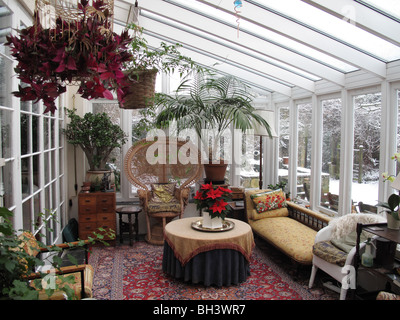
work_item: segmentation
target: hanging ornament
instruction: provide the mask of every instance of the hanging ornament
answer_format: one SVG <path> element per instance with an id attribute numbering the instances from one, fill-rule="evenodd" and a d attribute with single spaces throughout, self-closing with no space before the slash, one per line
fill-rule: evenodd
<path id="1" fill-rule="evenodd" d="M 237 25 L 237 36 L 239 39 L 239 26 L 240 22 L 239 24 L 240 17 L 237 15 L 241 12 L 237 9 L 242 7 L 242 1 L 240 0 L 235 0 L 234 3 L 234 7 L 236 19 Z"/>

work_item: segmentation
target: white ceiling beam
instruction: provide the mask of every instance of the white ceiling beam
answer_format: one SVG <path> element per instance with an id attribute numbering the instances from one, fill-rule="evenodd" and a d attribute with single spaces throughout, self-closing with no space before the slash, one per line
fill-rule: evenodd
<path id="1" fill-rule="evenodd" d="M 315 88 L 315 84 L 314 81 L 307 79 L 294 73 L 258 59 L 251 56 L 215 42 L 187 32 L 148 18 L 142 16 L 140 22 L 144 30 L 148 30 L 166 38 L 169 38 L 171 43 L 177 42 L 188 47 L 196 48 L 196 51 L 203 50 L 209 55 L 214 56 L 219 58 L 219 61 L 226 61 L 239 66 L 242 65 L 246 68 L 253 69 L 255 73 L 261 73 L 280 80 L 302 88 L 309 91 L 314 92 Z"/>
<path id="2" fill-rule="evenodd" d="M 327 1 L 323 0 L 301 0 L 315 7 L 323 10 L 349 22 L 349 23 L 353 23 L 357 26 L 396 45 L 400 45 L 400 40 L 399 23 L 361 4 L 354 1 L 344 0 Z"/>
<path id="3" fill-rule="evenodd" d="M 269 11 L 258 7 L 249 3 L 245 3 L 246 9 L 240 15 L 241 19 L 245 19 L 251 22 L 254 22 L 263 27 L 300 42 L 324 53 L 377 75 L 382 78 L 386 78 L 386 64 L 360 51 L 345 44 L 330 38 L 307 27 Z M 203 0 L 196 0 L 202 3 L 207 4 L 217 9 L 221 9 L 227 12 L 234 13 L 232 2 L 220 1 L 216 6 L 215 1 Z M 268 1 L 266 1 L 265 6 L 268 7 Z"/>
<path id="4" fill-rule="evenodd" d="M 179 22 L 220 38 L 225 35 L 224 40 L 228 41 L 235 45 L 241 46 L 277 60 L 315 75 L 328 81 L 330 81 L 341 86 L 345 86 L 345 75 L 341 72 L 323 64 L 319 63 L 292 51 L 281 47 L 272 43 L 251 35 L 241 32 L 239 40 L 236 35 L 236 29 L 194 13 L 163 1 L 140 1 L 139 6 L 143 9 Z"/>
<path id="5" fill-rule="evenodd" d="M 242 69 L 236 66 L 229 63 L 223 63 L 214 57 L 209 55 L 205 51 L 201 52 L 194 51 L 186 47 L 183 47 L 178 49 L 183 55 L 190 56 L 193 60 L 202 65 L 210 68 L 225 74 L 230 74 L 241 79 L 250 85 L 253 85 L 259 88 L 265 88 L 265 92 L 277 92 L 285 95 L 290 97 L 291 91 L 290 87 L 271 80 L 250 71 Z M 149 45 L 155 47 L 159 45 L 160 39 L 145 35 Z"/>

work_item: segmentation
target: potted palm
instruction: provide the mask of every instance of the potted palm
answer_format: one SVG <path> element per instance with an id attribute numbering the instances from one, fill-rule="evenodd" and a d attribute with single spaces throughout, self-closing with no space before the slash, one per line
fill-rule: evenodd
<path id="1" fill-rule="evenodd" d="M 204 164 L 205 172 L 207 181 L 223 181 L 227 164 L 223 159 L 217 159 L 218 151 L 216 147 L 224 133 L 232 125 L 234 129 L 239 129 L 243 132 L 252 128 L 257 123 L 266 128 L 271 136 L 269 124 L 259 115 L 254 111 L 256 110 L 251 104 L 252 96 L 249 92 L 247 86 L 242 82 L 232 76 L 216 77 L 205 77 L 204 73 L 199 73 L 192 79 L 185 79 L 178 88 L 175 95 L 158 94 L 156 101 L 157 105 L 162 106 L 161 112 L 157 115 L 155 123 L 161 127 L 168 127 L 172 121 L 176 121 L 177 132 L 186 129 L 194 129 L 202 144 L 207 150 L 203 150 L 206 154 L 205 158 L 208 158 L 208 163 Z M 216 173 L 214 169 L 217 165 L 218 169 L 222 169 L 222 173 Z M 210 135 L 213 143 L 209 144 Z"/>
<path id="2" fill-rule="evenodd" d="M 145 108 L 152 105 L 155 94 L 155 87 L 156 77 L 158 72 L 170 73 L 178 70 L 181 76 L 188 73 L 193 70 L 202 71 L 202 68 L 194 62 L 191 58 L 184 56 L 179 52 L 180 44 L 168 45 L 164 42 L 161 42 L 159 47 L 154 49 L 150 48 L 147 41 L 143 36 L 144 29 L 133 23 L 128 26 L 128 30 L 132 30 L 134 35 L 129 45 L 129 51 L 131 58 L 127 64 L 126 62 L 124 74 L 128 77 L 130 85 L 130 89 L 123 104 L 120 104 L 120 107 L 126 109 L 138 109 Z"/>
<path id="3" fill-rule="evenodd" d="M 110 159 L 111 152 L 116 148 L 120 148 L 127 141 L 127 137 L 119 125 L 113 124 L 107 113 L 100 113 L 94 114 L 89 112 L 82 117 L 76 114 L 76 109 L 66 109 L 66 113 L 70 119 L 70 121 L 64 130 L 67 140 L 71 144 L 80 146 L 86 155 L 89 165 L 89 169 L 86 176 L 86 181 L 94 182 L 102 179 L 105 173 L 111 176 L 112 172 L 106 168 L 107 163 Z"/>

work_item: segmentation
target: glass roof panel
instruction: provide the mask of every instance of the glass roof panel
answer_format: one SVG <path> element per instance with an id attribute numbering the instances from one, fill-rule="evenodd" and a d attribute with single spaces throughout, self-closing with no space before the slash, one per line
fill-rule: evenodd
<path id="1" fill-rule="evenodd" d="M 358 2 L 367 4 L 399 20 L 400 20 L 400 1 L 398 0 L 363 0 Z"/>
<path id="2" fill-rule="evenodd" d="M 274 43 L 295 52 L 331 67 L 346 73 L 357 70 L 357 68 L 342 61 L 291 39 L 248 21 L 243 19 L 239 20 L 240 32 L 247 32 L 267 41 Z M 194 0 L 171 0 L 167 2 L 175 3 L 180 6 L 201 14 L 231 26 L 237 29 L 237 18 L 233 15 L 214 8 L 203 3 L 200 3 Z"/>
<path id="3" fill-rule="evenodd" d="M 347 20 L 341 19 L 326 12 L 310 5 L 300 0 L 273 1 L 269 0 L 250 1 L 256 3 L 265 8 L 270 8 L 305 25 L 310 27 L 317 31 L 330 36 L 364 52 L 376 57 L 386 62 L 396 60 L 400 58 L 400 48 L 393 44 L 358 27 L 354 24 L 348 22 Z M 356 19 L 357 12 L 354 12 L 354 19 Z"/>
<path id="4" fill-rule="evenodd" d="M 174 21 L 166 17 L 162 17 L 153 13 L 143 10 L 142 15 L 150 18 L 170 25 L 174 25 L 180 29 L 185 30 L 193 34 L 195 34 L 214 42 L 221 44 L 225 46 L 236 50 L 250 56 L 259 59 L 261 63 L 263 61 L 277 66 L 287 70 L 311 80 L 316 81 L 321 79 L 321 78 L 297 68 L 289 65 L 267 56 L 250 49 L 245 46 L 237 46 L 232 42 L 226 40 L 222 38 L 217 38 L 216 36 L 202 32 L 189 26 L 186 26 L 176 21 Z"/>

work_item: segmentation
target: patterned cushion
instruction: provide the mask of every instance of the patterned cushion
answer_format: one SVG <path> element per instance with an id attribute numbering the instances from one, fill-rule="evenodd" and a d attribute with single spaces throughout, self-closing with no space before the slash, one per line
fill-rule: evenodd
<path id="1" fill-rule="evenodd" d="M 40 251 L 40 247 L 38 242 L 35 237 L 31 232 L 25 231 L 17 238 L 22 241 L 20 247 L 21 245 L 22 250 L 24 251 L 31 256 L 35 257 Z"/>
<path id="2" fill-rule="evenodd" d="M 294 260 L 302 264 L 311 265 L 313 256 L 312 249 L 317 231 L 316 231 L 289 217 L 277 217 L 270 219 L 248 220 L 254 232 L 273 244 Z"/>
<path id="3" fill-rule="evenodd" d="M 181 212 L 181 207 L 180 202 L 176 199 L 174 197 L 173 201 L 167 203 L 150 201 L 148 203 L 148 212 L 156 213 L 157 212 Z"/>
<path id="4" fill-rule="evenodd" d="M 279 209 L 285 207 L 286 207 L 285 195 L 283 191 L 281 189 L 277 190 L 276 190 L 253 194 L 250 196 L 255 206 L 256 211 L 259 213 L 265 212 L 271 210 Z"/>
<path id="5" fill-rule="evenodd" d="M 72 275 L 74 278 L 73 283 L 69 283 L 61 284 L 62 280 L 57 278 L 56 282 L 59 284 L 60 288 L 67 285 L 73 290 L 75 295 L 75 299 L 81 299 L 81 272 L 72 273 L 63 275 L 61 275 L 67 277 Z M 85 298 L 89 298 L 93 297 L 93 293 L 92 289 L 93 287 L 93 283 L 94 271 L 91 265 L 85 265 L 84 276 L 84 282 Z M 50 296 L 47 295 L 44 289 L 39 292 L 39 300 L 65 300 L 66 298 L 65 292 L 61 290 L 57 290 Z M 64 267 L 63 270 L 68 270 L 69 267 Z M 31 285 L 33 287 L 35 287 L 32 280 Z M 70 268 L 74 268 L 74 266 Z"/>
<path id="6" fill-rule="evenodd" d="M 174 199 L 174 195 L 176 183 L 155 183 L 151 185 L 152 193 L 152 197 L 151 201 L 153 202 L 160 203 L 167 203 Z"/>
<path id="7" fill-rule="evenodd" d="M 314 243 L 313 249 L 313 253 L 317 256 L 326 261 L 339 266 L 343 267 L 345 264 L 347 256 L 347 253 L 341 250 L 334 245 L 329 241 L 322 241 L 315 244 Z"/>

